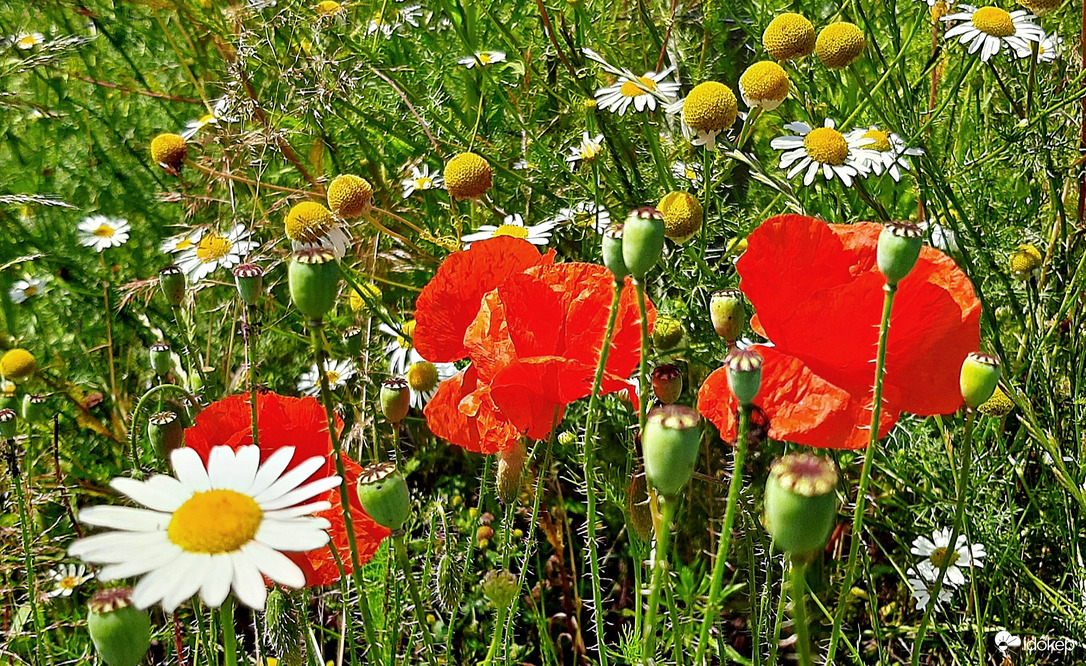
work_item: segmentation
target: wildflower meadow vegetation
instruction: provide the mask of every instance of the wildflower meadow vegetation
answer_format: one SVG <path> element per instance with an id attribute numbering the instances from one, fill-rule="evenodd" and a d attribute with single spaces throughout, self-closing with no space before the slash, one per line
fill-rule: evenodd
<path id="1" fill-rule="evenodd" d="M 345 0 L 14 0 L 0 8 L 0 665 L 211 666 L 870 664 L 1086 664 L 1086 321 L 1086 16 L 1079 0 L 987 0 L 984 7 L 944 0 Z"/>

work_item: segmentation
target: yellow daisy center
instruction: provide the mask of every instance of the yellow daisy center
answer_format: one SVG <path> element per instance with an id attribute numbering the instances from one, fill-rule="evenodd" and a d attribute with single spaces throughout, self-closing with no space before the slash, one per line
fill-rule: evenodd
<path id="1" fill-rule="evenodd" d="M 38 287 L 34 285 L 28 285 L 23 291 L 24 295 L 28 296 L 28 297 L 36 295 L 38 292 Z"/>
<path id="2" fill-rule="evenodd" d="M 602 146 L 593 142 L 587 142 L 582 145 L 580 151 L 580 156 L 583 161 L 593 161 L 602 151 Z"/>
<path id="3" fill-rule="evenodd" d="M 751 65 L 740 78 L 740 87 L 745 97 L 756 102 L 767 101 L 782 101 L 788 94 L 790 87 L 790 81 L 786 72 L 778 63 L 770 61 L 761 61 Z"/>
<path id="4" fill-rule="evenodd" d="M 698 179 L 698 173 L 693 168 L 687 167 L 684 172 L 686 179 L 693 181 Z"/>
<path id="5" fill-rule="evenodd" d="M 398 337 L 399 346 L 403 349 L 410 349 L 412 345 L 413 334 L 416 326 L 416 320 L 412 319 L 404 324 L 401 328 L 402 335 Z"/>
<path id="6" fill-rule="evenodd" d="M 528 229 L 522 226 L 507 224 L 502 224 L 494 231 L 493 235 L 494 237 L 503 236 L 507 236 L 520 239 L 526 239 L 528 236 Z"/>
<path id="7" fill-rule="evenodd" d="M 4 353 L 0 360 L 0 375 L 12 380 L 21 380 L 31 375 L 36 370 L 36 359 L 31 353 L 24 349 L 18 348 L 14 348 Z"/>
<path id="8" fill-rule="evenodd" d="M 942 568 L 946 562 L 946 566 L 952 566 L 960 559 L 960 555 L 956 550 L 952 550 L 945 547 L 936 548 L 929 558 L 934 567 Z"/>
<path id="9" fill-rule="evenodd" d="M 812 23 L 801 15 L 793 13 L 784 13 L 773 19 L 767 27 L 763 35 L 763 45 L 773 58 L 780 60 L 791 60 L 809 55 L 815 49 L 816 34 Z"/>
<path id="10" fill-rule="evenodd" d="M 235 552 L 255 537 L 262 522 L 263 511 L 253 498 L 232 490 L 217 489 L 196 493 L 174 512 L 167 529 L 167 535 L 171 542 L 188 552 L 214 554 Z"/>
<path id="11" fill-rule="evenodd" d="M 873 128 L 863 134 L 863 139 L 873 139 L 875 143 L 869 144 L 864 148 L 875 150 L 882 152 L 887 152 L 891 150 L 891 144 L 888 132 Z"/>
<path id="12" fill-rule="evenodd" d="M 458 199 L 476 198 L 483 195 L 492 185 L 492 170 L 488 162 L 476 153 L 466 152 L 453 157 L 447 164 L 445 170 L 445 183 L 451 197 Z"/>
<path id="13" fill-rule="evenodd" d="M 350 295 L 350 307 L 355 312 L 362 312 L 366 307 L 366 299 L 356 291 L 351 290 Z M 370 300 L 379 301 L 381 298 L 381 291 L 376 285 L 370 284 L 361 285 L 361 289 Z"/>
<path id="14" fill-rule="evenodd" d="M 974 27 L 987 34 L 997 37 L 1005 37 L 1013 35 L 1017 32 L 1009 12 L 997 7 L 982 7 L 974 12 L 971 20 Z"/>
<path id="15" fill-rule="evenodd" d="M 98 228 L 94 230 L 93 235 L 97 237 L 106 238 L 112 237 L 115 233 L 115 229 L 107 224 L 101 224 Z"/>
<path id="16" fill-rule="evenodd" d="M 326 380 L 329 385 L 333 385 L 340 381 L 341 375 L 334 371 L 325 371 Z"/>
<path id="17" fill-rule="evenodd" d="M 298 203 L 289 211 L 284 223 L 286 236 L 293 241 L 304 243 L 315 243 L 330 232 L 335 225 L 335 221 L 330 211 L 319 203 L 307 201 Z"/>
<path id="18" fill-rule="evenodd" d="M 369 209 L 372 203 L 373 188 L 369 182 L 362 178 L 351 174 L 343 174 L 336 177 L 329 186 L 327 194 L 328 205 L 332 212 L 346 219 L 354 219 L 360 216 Z M 312 205 L 314 202 L 304 202 Z"/>
<path id="19" fill-rule="evenodd" d="M 34 46 L 38 43 L 36 36 L 32 35 L 26 35 L 18 40 L 18 44 L 20 47 L 27 48 Z"/>
<path id="20" fill-rule="evenodd" d="M 476 56 L 482 65 L 487 65 L 491 63 L 491 57 L 489 53 L 481 53 Z"/>
<path id="21" fill-rule="evenodd" d="M 225 237 L 216 233 L 211 233 L 203 237 L 199 243 L 196 250 L 197 257 L 201 262 L 206 263 L 214 262 L 228 255 L 232 247 L 233 243 Z"/>
<path id="22" fill-rule="evenodd" d="M 823 127 L 815 129 L 808 133 L 804 139 L 804 146 L 807 153 L 814 161 L 835 166 L 844 165 L 849 153 L 849 146 L 842 133 L 832 128 Z"/>
<path id="23" fill-rule="evenodd" d="M 862 30 L 854 24 L 846 22 L 836 22 L 828 25 L 819 33 L 816 43 L 816 52 L 823 65 L 831 69 L 840 69 L 846 67 L 856 60 L 865 48 L 866 41 Z"/>
<path id="24" fill-rule="evenodd" d="M 73 589 L 79 586 L 79 579 L 75 577 L 71 576 L 66 576 L 58 582 L 58 587 L 65 589 Z"/>
<path id="25" fill-rule="evenodd" d="M 427 190 L 433 188 L 433 180 L 428 177 L 419 177 L 414 180 L 414 185 L 415 189 L 420 190 Z"/>
<path id="26" fill-rule="evenodd" d="M 657 91 L 657 85 L 655 81 L 648 77 L 638 77 L 639 84 L 628 80 L 621 85 L 620 92 L 623 96 L 632 98 L 647 94 L 646 90 L 653 91 Z"/>
<path id="27" fill-rule="evenodd" d="M 986 415 L 996 417 L 1002 417 L 1007 415 L 1014 409 L 1014 402 L 1001 389 L 997 387 L 990 399 L 978 407 L 977 410 Z"/>
<path id="28" fill-rule="evenodd" d="M 341 4 L 332 0 L 325 0 L 319 2 L 315 9 L 320 16 L 332 16 L 344 11 L 344 9 Z"/>
<path id="29" fill-rule="evenodd" d="M 436 388 L 439 382 L 439 376 L 436 367 L 432 363 L 425 361 L 421 361 L 411 365 L 407 372 L 407 380 L 410 387 L 415 391 L 421 393 L 428 392 Z"/>
<path id="30" fill-rule="evenodd" d="M 704 215 L 702 205 L 692 194 L 685 192 L 671 192 L 664 196 L 657 208 L 664 214 L 665 235 L 669 238 L 678 242 L 684 242 L 701 227 Z"/>

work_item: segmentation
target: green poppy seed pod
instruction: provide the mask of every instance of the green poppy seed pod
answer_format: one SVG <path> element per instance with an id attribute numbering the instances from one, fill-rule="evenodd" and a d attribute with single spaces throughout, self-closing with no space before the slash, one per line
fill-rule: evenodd
<path id="1" fill-rule="evenodd" d="M 622 245 L 624 263 L 629 272 L 635 279 L 642 280 L 659 260 L 664 246 L 665 234 L 664 215 L 652 207 L 643 207 L 631 211 L 625 220 L 623 232 Z"/>
<path id="2" fill-rule="evenodd" d="M 360 355 L 362 349 L 363 333 L 362 329 L 356 326 L 351 326 L 344 330 L 342 338 L 345 348 L 349 356 L 356 356 Z"/>
<path id="3" fill-rule="evenodd" d="M 622 223 L 615 222 L 609 225 L 604 231 L 602 238 L 602 253 L 604 265 L 614 274 L 616 281 L 621 282 L 629 273 L 623 258 L 623 245 L 624 227 Z"/>
<path id="4" fill-rule="evenodd" d="M 410 406 L 410 392 L 409 385 L 406 379 L 397 377 L 383 381 L 380 392 L 381 411 L 390 423 L 399 423 L 407 416 Z"/>
<path id="5" fill-rule="evenodd" d="M 877 266 L 886 279 L 888 285 L 895 286 L 910 273 L 917 261 L 922 247 L 923 230 L 918 226 L 907 221 L 892 221 L 885 224 L 879 236 L 877 246 Z"/>
<path id="6" fill-rule="evenodd" d="M 482 589 L 484 597 L 496 608 L 506 608 L 512 603 L 519 589 L 519 585 L 517 577 L 508 571 L 504 570 L 488 572 L 482 582 Z"/>
<path id="7" fill-rule="evenodd" d="M 263 279 L 264 271 L 259 265 L 251 263 L 237 265 L 233 270 L 236 287 L 240 298 L 246 305 L 253 305 L 257 303 L 262 294 Z"/>
<path id="8" fill-rule="evenodd" d="M 682 392 L 683 385 L 682 370 L 675 364 L 666 364 L 655 367 L 652 373 L 652 385 L 655 396 L 662 404 L 669 405 L 677 401 Z"/>
<path id="9" fill-rule="evenodd" d="M 91 639 L 102 661 L 109 666 L 139 666 L 150 647 L 151 630 L 149 613 L 132 606 L 130 600 L 132 588 L 125 587 L 100 590 L 89 600 L 87 624 Z"/>
<path id="10" fill-rule="evenodd" d="M 15 410 L 8 408 L 0 409 L 0 437 L 6 439 L 10 439 L 15 436 L 17 429 L 17 416 Z"/>
<path id="11" fill-rule="evenodd" d="M 762 376 L 763 358 L 760 353 L 752 349 L 735 349 L 724 359 L 727 370 L 727 377 L 729 386 L 741 405 L 750 406 L 759 392 Z"/>
<path id="12" fill-rule="evenodd" d="M 527 457 L 527 449 L 522 440 L 518 440 L 514 445 L 499 452 L 496 477 L 496 483 L 497 495 L 503 502 L 507 504 L 516 500 L 520 493 L 525 462 Z"/>
<path id="13" fill-rule="evenodd" d="M 672 349 L 680 344 L 683 338 L 684 332 L 681 322 L 677 318 L 666 316 L 658 316 L 652 330 L 652 341 L 655 348 L 660 351 L 666 351 Z"/>
<path id="14" fill-rule="evenodd" d="M 749 318 L 744 297 L 741 291 L 732 289 L 728 290 L 720 290 L 713 293 L 710 300 L 710 317 L 716 333 L 730 343 L 735 341 L 749 322 Z"/>
<path id="15" fill-rule="evenodd" d="M 321 247 L 309 247 L 293 253 L 288 271 L 288 282 L 292 302 L 300 312 L 314 322 L 320 321 L 334 306 L 338 289 L 339 269 L 333 250 Z"/>
<path id="16" fill-rule="evenodd" d="M 171 349 L 168 343 L 160 342 L 151 345 L 148 350 L 150 364 L 152 369 L 158 377 L 165 377 L 172 369 Z"/>
<path id="17" fill-rule="evenodd" d="M 29 394 L 24 396 L 22 403 L 22 417 L 29 422 L 34 423 L 40 423 L 46 420 L 49 415 L 45 396 L 34 394 Z"/>
<path id="18" fill-rule="evenodd" d="M 168 304 L 172 307 L 178 307 L 182 302 L 184 298 L 186 286 L 184 274 L 179 267 L 175 265 L 171 265 L 161 269 L 159 272 L 159 283 L 161 291 Z"/>
<path id="19" fill-rule="evenodd" d="M 9 380 L 0 380 L 0 409 L 7 408 L 14 408 L 19 405 L 18 388 L 16 384 Z"/>
<path id="20" fill-rule="evenodd" d="M 826 543 L 836 520 L 837 502 L 834 492 L 838 476 L 832 460 L 809 453 L 792 453 L 773 462 L 767 481 L 764 500 L 764 524 L 776 546 L 791 556 L 801 556 L 820 550 Z"/>
<path id="21" fill-rule="evenodd" d="M 676 496 L 690 481 L 698 455 L 701 435 L 700 418 L 697 412 L 689 407 L 677 405 L 667 405 L 655 408 L 649 413 L 646 426 L 642 436 L 642 445 L 648 484 L 665 496 Z"/>
<path id="22" fill-rule="evenodd" d="M 652 541 L 653 531 L 653 525 L 651 511 L 649 507 L 649 500 L 646 476 L 643 472 L 633 476 L 627 487 L 627 504 L 628 524 L 631 528 L 643 542 L 648 543 Z"/>
<path id="23" fill-rule="evenodd" d="M 172 411 L 163 411 L 154 414 L 148 418 L 147 436 L 160 460 L 169 460 L 170 453 L 177 448 L 184 446 L 184 427 L 178 414 Z"/>
<path id="24" fill-rule="evenodd" d="M 411 510 L 410 494 L 405 479 L 392 462 L 383 462 L 370 465 L 363 469 L 358 479 L 356 491 L 363 508 L 370 517 L 379 524 L 393 531 L 401 529 L 410 516 Z"/>
<path id="25" fill-rule="evenodd" d="M 975 352 L 969 354 L 962 364 L 960 376 L 960 386 L 963 398 L 968 408 L 976 408 L 988 401 L 997 387 L 1001 373 L 1001 363 L 997 357 L 983 353 Z"/>

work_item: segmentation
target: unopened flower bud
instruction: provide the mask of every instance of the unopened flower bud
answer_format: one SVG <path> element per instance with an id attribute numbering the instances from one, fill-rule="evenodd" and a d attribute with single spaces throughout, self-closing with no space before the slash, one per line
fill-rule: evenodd
<path id="1" fill-rule="evenodd" d="M 482 582 L 483 593 L 487 600 L 497 608 L 505 608 L 509 606 L 517 594 L 519 587 L 517 577 L 505 570 L 488 572 Z"/>
<path id="2" fill-rule="evenodd" d="M 690 482 L 699 451 L 701 435 L 700 418 L 697 412 L 690 407 L 675 405 L 654 408 L 648 415 L 647 423 L 642 436 L 642 446 L 648 483 L 662 495 L 671 496 L 678 494 Z"/>
<path id="3" fill-rule="evenodd" d="M 923 243 L 923 231 L 919 226 L 905 221 L 892 221 L 885 224 L 879 236 L 877 246 L 877 266 L 886 279 L 888 285 L 895 286 L 909 274 L 917 262 Z"/>
<path id="4" fill-rule="evenodd" d="M 630 212 L 624 223 L 622 246 L 624 263 L 629 272 L 635 279 L 643 280 L 646 275 L 658 262 L 663 250 L 665 235 L 664 216 L 654 207 L 643 207 Z"/>
<path id="5" fill-rule="evenodd" d="M 476 537 L 477 545 L 481 548 L 486 548 L 490 540 L 494 538 L 495 533 L 494 529 L 488 525 L 482 525 L 476 529 Z"/>
<path id="6" fill-rule="evenodd" d="M 0 409 L 0 437 L 6 439 L 10 439 L 15 436 L 17 429 L 17 416 L 15 410 L 8 408 Z"/>
<path id="7" fill-rule="evenodd" d="M 138 609 L 131 605 L 130 599 L 133 588 L 124 587 L 99 590 L 88 603 L 88 612 L 87 625 L 91 639 L 101 659 L 109 666 L 136 666 L 141 663 L 150 646 L 150 618 L 147 611 Z"/>
<path id="8" fill-rule="evenodd" d="M 407 416 L 410 406 L 410 389 L 406 379 L 396 377 L 383 381 L 380 392 L 380 400 L 382 413 L 390 423 L 399 423 Z"/>
<path id="9" fill-rule="evenodd" d="M 677 318 L 666 316 L 659 316 L 656 320 L 652 330 L 652 341 L 655 348 L 660 351 L 666 351 L 679 345 L 683 338 L 684 332 L 681 322 Z"/>
<path id="10" fill-rule="evenodd" d="M 148 418 L 147 435 L 148 439 L 160 460 L 168 460 L 172 451 L 184 445 L 184 428 L 178 413 L 171 411 L 163 411 L 154 414 Z"/>
<path id="11" fill-rule="evenodd" d="M 178 307 L 183 301 L 186 287 L 184 274 L 179 267 L 175 265 L 171 265 L 159 270 L 159 283 L 160 289 L 167 303 L 172 307 Z"/>
<path id="12" fill-rule="evenodd" d="M 34 423 L 39 423 L 45 421 L 49 416 L 45 396 L 34 394 L 29 394 L 24 396 L 22 403 L 22 417 L 29 422 Z"/>
<path id="13" fill-rule="evenodd" d="M 735 349 L 724 359 L 727 370 L 728 385 L 742 406 L 750 406 L 757 395 L 761 386 L 763 359 L 760 353 L 752 349 Z"/>
<path id="14" fill-rule="evenodd" d="M 288 271 L 288 280 L 291 299 L 297 309 L 312 321 L 320 321 L 334 306 L 338 289 L 339 271 L 334 252 L 330 249 L 321 247 L 309 247 L 293 253 Z"/>
<path id="15" fill-rule="evenodd" d="M 960 384 L 963 399 L 969 408 L 976 408 L 988 401 L 996 390 L 1001 373 L 1001 363 L 997 357 L 983 353 L 976 352 L 968 354 L 961 367 Z"/>
<path id="16" fill-rule="evenodd" d="M 393 531 L 401 529 L 411 515 L 410 494 L 405 480 L 394 464 L 386 462 L 371 464 L 362 470 L 357 483 L 357 494 L 364 510 L 377 523 Z"/>
<path id="17" fill-rule="evenodd" d="M 248 305 L 255 305 L 261 297 L 264 271 L 259 265 L 252 263 L 237 265 L 233 270 L 237 290 L 242 301 Z"/>
<path id="18" fill-rule="evenodd" d="M 602 238 L 602 253 L 604 265 L 614 274 L 616 281 L 622 281 L 629 273 L 623 258 L 623 245 L 624 227 L 622 223 L 614 222 L 605 229 Z"/>
<path id="19" fill-rule="evenodd" d="M 148 350 L 150 364 L 152 369 L 159 378 L 163 377 L 170 373 L 172 369 L 171 349 L 168 343 L 160 342 L 151 345 Z"/>
<path id="20" fill-rule="evenodd" d="M 347 354 L 352 357 L 360 355 L 363 341 L 363 333 L 362 329 L 356 326 L 351 326 L 344 331 L 342 337 Z"/>
<path id="21" fill-rule="evenodd" d="M 716 291 L 711 295 L 710 304 L 710 317 L 716 333 L 730 343 L 734 343 L 748 323 L 749 319 L 744 297 L 741 291 L 732 289 Z"/>
<path id="22" fill-rule="evenodd" d="M 764 524 L 777 547 L 792 556 L 802 556 L 821 549 L 828 539 L 836 519 L 837 502 L 835 492 L 838 476 L 833 461 L 810 453 L 792 453 L 773 462 L 767 481 L 764 502 Z"/>
<path id="23" fill-rule="evenodd" d="M 673 364 L 666 364 L 655 367 L 652 373 L 652 385 L 655 396 L 662 404 L 669 405 L 677 401 L 682 392 L 683 386 L 682 372 L 678 366 Z"/>
<path id="24" fill-rule="evenodd" d="M 524 467 L 527 456 L 527 450 L 523 441 L 518 440 L 514 445 L 499 452 L 496 476 L 497 495 L 503 502 L 507 504 L 516 500 L 520 493 Z"/>

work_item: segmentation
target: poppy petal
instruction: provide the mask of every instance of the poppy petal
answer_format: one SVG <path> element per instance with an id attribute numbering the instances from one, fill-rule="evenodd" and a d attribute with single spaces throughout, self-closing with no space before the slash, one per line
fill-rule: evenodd
<path id="1" fill-rule="evenodd" d="M 425 407 L 424 412 L 428 427 L 435 435 L 467 450 L 485 454 L 495 453 L 513 446 L 521 437 L 520 431 L 499 412 L 490 395 L 490 387 L 479 382 L 476 367 L 472 365 L 441 384 L 434 396 Z"/>

